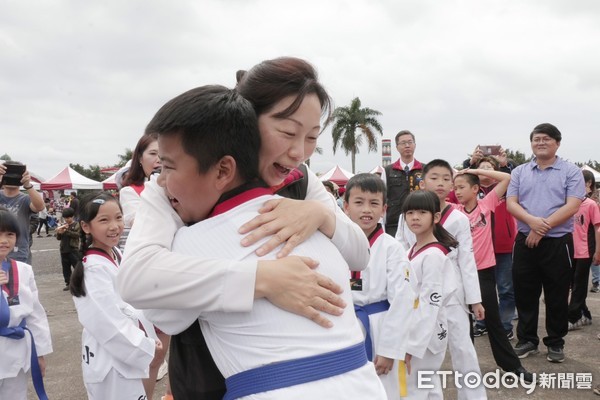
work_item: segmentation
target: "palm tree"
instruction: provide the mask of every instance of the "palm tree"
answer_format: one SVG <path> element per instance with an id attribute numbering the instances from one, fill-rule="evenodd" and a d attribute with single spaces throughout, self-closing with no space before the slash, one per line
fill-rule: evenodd
<path id="1" fill-rule="evenodd" d="M 361 108 L 361 100 L 357 97 L 352 100 L 350 107 L 337 107 L 332 114 L 328 122 L 334 121 L 332 129 L 333 149 L 334 155 L 339 145 L 344 150 L 346 155 L 351 154 L 352 168 L 352 173 L 355 173 L 355 158 L 363 141 L 363 136 L 366 140 L 368 145 L 368 152 L 373 151 L 377 151 L 377 142 L 376 131 L 383 135 L 382 128 L 377 118 L 382 113 L 367 107 Z M 357 135 L 357 129 L 361 130 Z"/>

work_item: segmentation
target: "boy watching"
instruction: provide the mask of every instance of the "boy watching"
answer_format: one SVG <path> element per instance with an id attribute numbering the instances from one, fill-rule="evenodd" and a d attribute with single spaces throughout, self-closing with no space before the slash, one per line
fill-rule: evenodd
<path id="1" fill-rule="evenodd" d="M 79 261 L 79 248 L 80 228 L 78 223 L 74 219 L 75 214 L 72 208 L 67 207 L 63 211 L 64 224 L 56 228 L 56 236 L 60 243 L 60 247 L 61 261 L 65 283 L 64 291 L 68 291 L 72 269 L 76 266 Z"/>
<path id="2" fill-rule="evenodd" d="M 207 86 L 191 90 L 171 100 L 160 109 L 145 130 L 157 133 L 163 170 L 157 182 L 165 188 L 175 210 L 188 225 L 178 231 L 173 243 L 173 251 L 205 258 L 224 258 L 240 260 L 256 259 L 255 251 L 267 238 L 249 247 L 240 246 L 237 234 L 239 227 L 256 215 L 266 200 L 273 197 L 272 192 L 258 177 L 258 158 L 260 143 L 257 120 L 252 105 L 235 92 L 220 86 Z M 305 318 L 281 310 L 266 300 L 255 300 L 252 311 L 243 313 L 204 312 L 200 309 L 172 310 L 150 310 L 147 315 L 160 329 L 170 334 L 179 333 L 199 319 L 208 346 L 221 373 L 225 376 L 228 391 L 224 399 L 255 395 L 258 400 L 264 396 L 284 398 L 297 397 L 307 398 L 360 396 L 366 398 L 385 399 L 385 393 L 371 364 L 367 361 L 359 325 L 351 310 L 345 310 L 341 316 L 332 318 L 334 325 L 330 330 L 322 328 Z M 295 249 L 296 254 L 321 258 L 319 270 L 340 285 L 348 288 L 347 272 L 348 266 L 333 244 L 322 234 L 318 232 Z M 351 301 L 350 291 L 346 290 L 341 297 L 347 302 Z M 227 282 L 223 282 L 223 290 L 227 290 Z M 269 255 L 262 258 L 275 258 Z"/>
<path id="3" fill-rule="evenodd" d="M 501 201 L 510 183 L 510 174 L 492 170 L 482 169 L 469 169 L 460 171 L 454 181 L 454 192 L 461 205 L 453 205 L 468 217 L 473 241 L 473 247 L 481 291 L 482 302 L 486 312 L 486 324 L 491 349 L 496 363 L 505 371 L 514 373 L 526 382 L 530 383 L 534 381 L 533 375 L 525 370 L 511 345 L 501 322 L 497 298 L 495 275 L 495 266 L 496 262 L 492 240 L 492 214 Z M 479 175 L 498 181 L 497 185 L 481 200 L 477 199 L 480 188 Z"/>
<path id="4" fill-rule="evenodd" d="M 457 285 L 457 290 L 447 306 L 448 344 L 454 369 L 464 374 L 471 372 L 481 373 L 477 356 L 473 343 L 470 338 L 471 321 L 469 315 L 469 307 L 477 319 L 483 319 L 484 315 L 475 260 L 473 253 L 473 245 L 468 218 L 445 201 L 453 187 L 453 169 L 447 161 L 439 159 L 435 159 L 424 165 L 422 178 L 420 185 L 421 189 L 434 192 L 440 200 L 441 217 L 440 224 L 459 241 L 459 246 L 453 249 L 448 255 L 454 266 Z M 407 227 L 401 214 L 399 221 L 396 238 L 407 250 L 415 244 L 415 236 Z M 483 384 L 476 388 L 470 388 L 463 384 L 458 388 L 461 398 L 469 399 L 485 398 L 485 389 Z"/>
<path id="5" fill-rule="evenodd" d="M 370 262 L 365 270 L 352 272 L 351 281 L 352 296 L 357 316 L 364 326 L 366 339 L 365 344 L 369 359 L 373 359 L 377 373 L 385 388 L 389 399 L 400 399 L 401 391 L 407 388 L 399 382 L 398 376 L 399 360 L 405 360 L 405 351 L 413 306 L 416 295 L 411 285 L 412 270 L 405 250 L 393 237 L 385 233 L 379 221 L 386 211 L 386 192 L 385 183 L 376 175 L 368 173 L 354 175 L 347 183 L 344 198 L 344 210 L 351 220 L 360 226 L 369 240 L 371 251 Z"/>

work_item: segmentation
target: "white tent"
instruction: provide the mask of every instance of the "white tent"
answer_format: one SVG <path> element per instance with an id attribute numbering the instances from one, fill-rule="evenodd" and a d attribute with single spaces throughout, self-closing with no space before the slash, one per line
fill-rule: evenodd
<path id="1" fill-rule="evenodd" d="M 331 169 L 319 177 L 320 181 L 332 181 L 340 186 L 344 186 L 347 182 L 354 174 L 336 165 L 336 166 Z"/>
<path id="2" fill-rule="evenodd" d="M 370 173 L 375 174 L 377 174 L 382 175 L 384 171 L 384 168 L 381 166 L 377 166 L 371 170 Z"/>
<path id="3" fill-rule="evenodd" d="M 580 169 L 585 170 L 592 172 L 597 183 L 600 182 L 600 173 L 589 166 L 587 165 L 585 165 Z"/>
<path id="4" fill-rule="evenodd" d="M 88 178 L 80 174 L 71 168 L 66 166 L 61 172 L 46 181 L 42 182 L 41 187 L 42 190 L 53 190 L 76 189 L 93 189 L 102 190 L 103 186 L 102 183 Z"/>

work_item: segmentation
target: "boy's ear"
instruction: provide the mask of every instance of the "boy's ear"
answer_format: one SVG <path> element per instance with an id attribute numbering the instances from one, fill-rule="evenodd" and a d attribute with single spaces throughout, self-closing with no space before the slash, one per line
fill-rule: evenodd
<path id="1" fill-rule="evenodd" d="M 419 182 L 419 188 L 422 190 L 426 189 L 425 188 L 425 184 L 423 179 L 422 178 Z"/>
<path id="2" fill-rule="evenodd" d="M 236 179 L 237 175 L 237 164 L 235 160 L 232 156 L 226 155 L 219 160 L 216 165 L 217 171 L 216 170 L 217 176 L 216 185 L 218 189 L 222 190 L 226 190 L 229 185 Z"/>

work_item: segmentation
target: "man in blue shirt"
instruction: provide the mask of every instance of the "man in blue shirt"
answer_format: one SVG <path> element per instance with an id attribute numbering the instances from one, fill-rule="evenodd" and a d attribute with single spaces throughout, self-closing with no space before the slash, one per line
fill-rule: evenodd
<path id="1" fill-rule="evenodd" d="M 530 135 L 531 148 L 535 157 L 531 161 L 516 168 L 513 172 L 507 194 L 507 209 L 518 221 L 518 230 L 513 253 L 513 279 L 516 305 L 519 317 L 517 332 L 518 341 L 515 351 L 520 358 L 538 353 L 539 338 L 537 334 L 540 295 L 543 288 L 545 295 L 547 336 L 542 339 L 548 349 L 547 360 L 551 362 L 564 362 L 564 338 L 568 330 L 568 297 L 571 278 L 571 264 L 570 257 L 573 253 L 573 217 L 585 196 L 584 176 L 577 166 L 556 156 L 562 137 L 560 132 L 553 124 L 546 123 L 536 126 Z"/>

